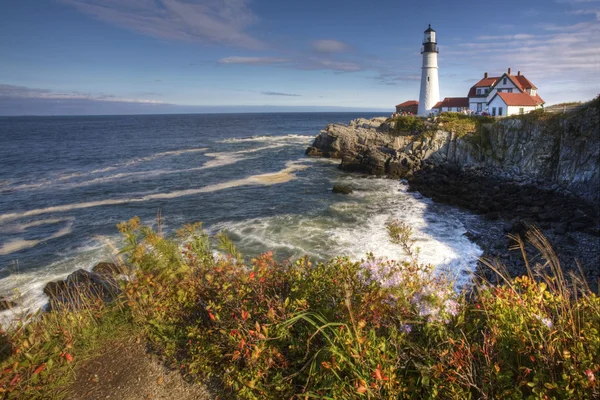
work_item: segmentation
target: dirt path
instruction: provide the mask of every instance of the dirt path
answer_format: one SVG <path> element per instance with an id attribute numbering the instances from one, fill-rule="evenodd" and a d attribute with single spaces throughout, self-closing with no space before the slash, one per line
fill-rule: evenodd
<path id="1" fill-rule="evenodd" d="M 67 400 L 90 400 L 105 399 L 128 400 L 164 400 L 168 399 L 185 400 L 199 399 L 206 400 L 215 398 L 204 385 L 186 383 L 178 371 L 172 371 L 163 366 L 156 356 L 147 353 L 143 341 L 133 339 L 131 343 L 121 343 L 108 347 L 101 355 L 78 366 L 76 379 Z"/>

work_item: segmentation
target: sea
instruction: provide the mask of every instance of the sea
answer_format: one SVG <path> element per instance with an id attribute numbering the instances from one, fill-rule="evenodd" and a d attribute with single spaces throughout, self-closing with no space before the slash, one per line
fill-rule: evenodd
<path id="1" fill-rule="evenodd" d="M 355 118 L 373 118 L 381 114 L 357 113 L 267 113 L 263 114 L 205 114 L 183 115 L 17 117 L 0 117 L 0 297 L 15 299 L 19 306 L 0 314 L 2 322 L 44 306 L 48 302 L 42 290 L 47 282 L 62 279 L 77 269 L 90 270 L 97 262 L 114 260 L 116 251 L 124 244 L 115 225 L 138 215 L 144 224 L 156 227 L 159 215 L 163 231 L 167 236 L 184 224 L 200 221 L 211 236 L 225 230 L 246 259 L 271 250 L 279 261 L 292 260 L 306 255 L 319 263 L 340 255 L 361 261 L 370 251 L 377 256 L 399 259 L 406 257 L 401 247 L 389 242 L 385 223 L 396 218 L 412 227 L 420 262 L 431 264 L 463 281 L 475 267 L 482 250 L 464 235 L 466 221 L 475 222 L 478 217 L 447 205 L 437 204 L 415 192 L 408 192 L 406 182 L 343 172 L 338 169 L 339 161 L 306 157 L 305 150 L 328 123 L 346 123 Z M 337 184 L 349 185 L 355 190 L 350 195 L 334 194 L 331 188 Z"/>

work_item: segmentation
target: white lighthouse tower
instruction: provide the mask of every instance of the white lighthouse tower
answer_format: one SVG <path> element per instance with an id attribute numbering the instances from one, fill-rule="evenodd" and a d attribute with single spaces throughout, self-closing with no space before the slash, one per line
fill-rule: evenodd
<path id="1" fill-rule="evenodd" d="M 424 33 L 423 47 L 421 53 L 423 55 L 421 83 L 418 110 L 419 115 L 424 116 L 428 115 L 433 107 L 439 100 L 438 61 L 437 63 L 438 51 L 436 37 L 436 31 L 429 26 Z"/>

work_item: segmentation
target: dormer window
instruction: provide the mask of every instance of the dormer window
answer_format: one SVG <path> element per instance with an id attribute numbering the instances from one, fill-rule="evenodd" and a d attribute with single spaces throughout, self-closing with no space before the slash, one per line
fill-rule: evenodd
<path id="1" fill-rule="evenodd" d="M 507 77 L 503 78 L 503 84 L 506 85 L 507 83 L 507 78 L 505 78 Z"/>

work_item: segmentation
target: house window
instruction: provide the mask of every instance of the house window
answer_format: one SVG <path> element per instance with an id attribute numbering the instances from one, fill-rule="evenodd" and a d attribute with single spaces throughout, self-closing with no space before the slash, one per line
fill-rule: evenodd
<path id="1" fill-rule="evenodd" d="M 507 88 L 507 93 L 511 93 L 514 91 L 512 90 L 514 89 L 510 88 L 508 90 Z"/>
<path id="2" fill-rule="evenodd" d="M 496 107 L 493 107 L 492 110 L 492 116 L 496 116 Z"/>
<path id="3" fill-rule="evenodd" d="M 507 82 L 507 78 L 503 78 L 503 83 L 505 86 Z"/>
<path id="4" fill-rule="evenodd" d="M 487 94 L 489 90 L 487 87 L 485 90 L 484 88 L 484 94 Z"/>
<path id="5" fill-rule="evenodd" d="M 477 103 L 477 112 L 481 112 L 482 110 L 482 103 Z"/>
<path id="6" fill-rule="evenodd" d="M 429 77 L 428 75 L 427 80 L 429 83 Z"/>
<path id="7" fill-rule="evenodd" d="M 498 115 L 501 116 L 503 115 L 503 107 L 499 107 L 498 110 Z"/>
<path id="8" fill-rule="evenodd" d="M 520 107 L 522 108 L 519 108 L 519 114 L 524 114 L 524 108 Z"/>
<path id="9" fill-rule="evenodd" d="M 483 94 L 482 93 L 482 90 L 481 89 L 477 89 L 477 90 L 476 94 L 479 95 Z"/>

